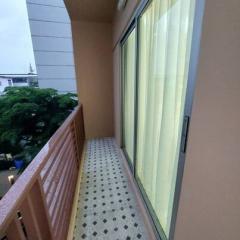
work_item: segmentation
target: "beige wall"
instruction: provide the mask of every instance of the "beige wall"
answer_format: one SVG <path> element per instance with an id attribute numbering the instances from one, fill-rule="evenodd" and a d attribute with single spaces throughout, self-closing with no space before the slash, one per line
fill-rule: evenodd
<path id="1" fill-rule="evenodd" d="M 207 0 L 203 28 L 202 42 L 195 97 L 193 109 L 188 148 L 178 215 L 175 236 L 175 240 L 235 240 L 240 239 L 240 79 L 239 75 L 240 71 L 240 0 Z"/>
<path id="2" fill-rule="evenodd" d="M 121 86 L 121 75 L 120 77 L 121 69 L 120 59 L 121 49 L 119 43 L 115 48 L 113 54 L 113 65 L 114 69 L 113 73 L 114 81 L 114 130 L 116 142 L 117 142 L 120 147 L 121 144 L 121 90 L 120 92 Z"/>
<path id="3" fill-rule="evenodd" d="M 76 21 L 82 21 L 101 22 L 112 22 L 116 4 L 116 0 L 64 0 L 66 6 L 68 10 L 71 20 Z"/>
<path id="4" fill-rule="evenodd" d="M 86 135 L 87 138 L 104 137 L 114 136 L 113 123 L 113 76 L 112 53 L 112 23 L 101 23 L 78 21 L 72 21 L 72 26 L 74 50 L 77 81 L 78 92 L 80 101 L 83 105 L 84 119 Z"/>
<path id="5" fill-rule="evenodd" d="M 77 80 L 78 95 L 83 106 L 85 125 L 85 129 L 87 138 L 111 136 L 115 135 L 118 143 L 120 144 L 121 135 L 120 126 L 121 111 L 120 84 L 120 47 L 119 42 L 121 36 L 126 29 L 130 19 L 140 0 L 134 0 L 128 1 L 124 10 L 115 12 L 114 19 L 111 23 L 111 12 L 114 7 L 115 0 L 108 1 L 109 9 L 105 7 L 105 0 L 98 1 L 99 6 L 96 8 L 95 4 L 86 2 L 79 0 L 74 1 L 66 0 L 65 2 L 72 20 L 72 26 L 74 50 Z M 80 10 L 84 7 L 88 10 L 88 16 Z M 83 7 L 78 8 L 82 4 Z M 92 5 L 89 8 L 88 4 Z"/>

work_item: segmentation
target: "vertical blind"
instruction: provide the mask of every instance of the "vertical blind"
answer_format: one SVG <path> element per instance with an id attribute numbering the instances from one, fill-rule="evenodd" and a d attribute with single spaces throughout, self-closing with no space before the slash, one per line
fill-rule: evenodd
<path id="1" fill-rule="evenodd" d="M 136 47 L 135 28 L 130 34 L 127 39 L 123 45 L 122 51 L 123 71 L 123 94 L 124 92 L 123 101 L 123 134 L 124 148 L 126 152 L 131 163 L 133 162 L 134 148 L 134 113 L 135 85 L 136 63 L 136 59 L 135 52 Z"/>
<path id="2" fill-rule="evenodd" d="M 188 75 L 191 44 L 195 4 L 195 0 L 153 0 L 140 18 L 139 51 L 138 107 L 137 120 L 138 124 L 137 129 L 136 173 L 146 193 L 161 226 L 166 236 L 169 236 L 172 213 L 178 163 L 182 125 Z"/>

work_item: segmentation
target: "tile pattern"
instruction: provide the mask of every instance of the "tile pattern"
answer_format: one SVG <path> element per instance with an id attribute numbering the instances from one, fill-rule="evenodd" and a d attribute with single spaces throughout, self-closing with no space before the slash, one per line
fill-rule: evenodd
<path id="1" fill-rule="evenodd" d="M 84 164 L 81 182 L 77 216 L 75 222 L 74 239 L 122 240 L 141 239 L 148 239 L 146 229 L 141 217 L 139 208 L 136 201 L 136 198 L 129 183 L 128 178 L 124 170 L 123 162 L 118 148 L 113 139 L 111 138 L 104 138 L 102 139 L 98 139 L 90 140 L 87 145 L 87 151 Z"/>

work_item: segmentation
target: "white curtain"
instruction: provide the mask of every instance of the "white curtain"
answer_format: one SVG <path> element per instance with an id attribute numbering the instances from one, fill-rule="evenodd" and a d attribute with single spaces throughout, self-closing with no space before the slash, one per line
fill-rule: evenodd
<path id="1" fill-rule="evenodd" d="M 161 225 L 167 237 L 169 233 L 176 179 L 180 143 L 180 139 L 187 83 L 192 34 L 193 23 L 195 4 L 195 0 L 153 0 L 140 19 L 139 80 L 138 105 L 137 160 L 137 173 Z"/>
<path id="2" fill-rule="evenodd" d="M 135 28 L 130 34 L 127 39 L 123 45 L 122 51 L 123 63 L 123 86 L 124 90 L 123 92 L 124 96 L 123 111 L 123 138 L 125 151 L 127 152 L 130 161 L 133 162 L 134 146 L 134 103 L 135 95 L 134 97 L 135 89 L 135 82 L 136 64 L 136 60 L 135 51 L 136 47 Z"/>

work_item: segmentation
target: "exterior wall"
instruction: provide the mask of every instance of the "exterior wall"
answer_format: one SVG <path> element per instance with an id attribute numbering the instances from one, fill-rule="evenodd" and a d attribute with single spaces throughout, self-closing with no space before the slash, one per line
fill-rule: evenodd
<path id="1" fill-rule="evenodd" d="M 202 39 L 196 89 L 188 145 L 180 202 L 177 220 L 175 236 L 174 240 L 190 240 L 188 239 L 200 240 L 204 239 L 209 240 L 232 240 L 239 239 L 240 217 L 240 189 L 239 185 L 240 181 L 240 163 L 239 159 L 240 153 L 240 113 L 239 109 L 240 93 L 239 68 L 240 50 L 239 46 L 240 40 L 240 17 L 239 13 L 240 5 L 240 1 L 234 0 L 212 0 L 206 2 Z"/>
<path id="2" fill-rule="evenodd" d="M 5 78 L 1 78 L 0 76 L 0 94 L 3 92 L 5 88 L 9 86 L 9 82 L 7 81 L 10 79 Z"/>
<path id="3" fill-rule="evenodd" d="M 121 65 L 120 61 L 121 55 L 121 48 L 119 44 L 114 48 L 113 55 L 113 75 L 114 93 L 114 133 L 116 141 L 119 146 L 121 146 L 121 74 Z"/>
<path id="4" fill-rule="evenodd" d="M 44 88 L 54 88 L 61 92 L 76 92 L 76 87 L 75 70 L 73 54 L 72 39 L 71 26 L 69 17 L 66 9 L 63 0 L 27 0 L 27 5 L 34 52 L 38 76 L 39 87 Z"/>
<path id="5" fill-rule="evenodd" d="M 73 38 L 75 57 L 77 80 L 78 93 L 80 97 L 83 107 L 86 137 L 89 138 L 113 136 L 113 84 L 112 47 L 112 23 L 101 23 L 78 21 L 72 21 Z"/>
<path id="6" fill-rule="evenodd" d="M 127 1 L 127 4 L 123 11 L 116 11 L 116 12 L 113 24 L 113 47 L 114 45 L 113 54 L 113 67 L 114 71 L 113 75 L 114 91 L 114 134 L 117 142 L 120 147 L 121 144 L 121 75 L 120 77 L 121 69 L 121 65 L 120 61 L 121 57 L 121 49 L 119 41 L 121 40 L 121 37 L 124 32 L 128 26 L 128 25 L 135 10 L 140 2 L 140 0 L 130 0 L 132 1 Z"/>
<path id="7" fill-rule="evenodd" d="M 28 82 L 24 82 L 26 83 L 13 83 L 13 86 L 16 87 L 24 87 L 28 86 Z"/>

